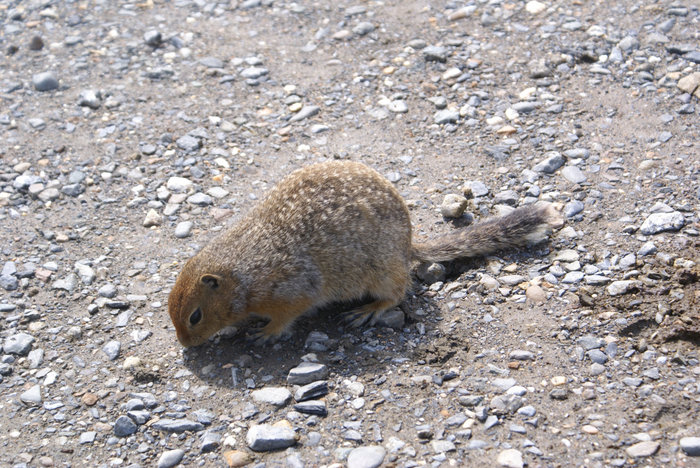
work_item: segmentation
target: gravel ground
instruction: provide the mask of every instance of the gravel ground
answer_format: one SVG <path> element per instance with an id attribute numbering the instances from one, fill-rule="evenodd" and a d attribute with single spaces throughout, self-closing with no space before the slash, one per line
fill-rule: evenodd
<path id="1" fill-rule="evenodd" d="M 528 1 L 317 1 L 7 0 L 1 4 L 0 111 L 0 445 L 1 466 L 352 466 L 700 466 L 699 188 L 700 10 L 692 0 Z M 227 330 L 203 347 L 182 351 L 167 314 L 167 295 L 183 262 L 217 232 L 249 210 L 275 182 L 294 169 L 327 158 L 362 160 L 388 177 L 407 200 L 418 236 L 431 236 L 538 199 L 562 203 L 568 222 L 549 242 L 535 248 L 452 265 L 423 273 L 403 305 L 374 327 L 353 329 L 338 322 L 336 309 L 300 319 L 292 338 L 265 349 L 246 344 L 245 327 Z M 453 212 L 468 197 L 467 213 Z"/>

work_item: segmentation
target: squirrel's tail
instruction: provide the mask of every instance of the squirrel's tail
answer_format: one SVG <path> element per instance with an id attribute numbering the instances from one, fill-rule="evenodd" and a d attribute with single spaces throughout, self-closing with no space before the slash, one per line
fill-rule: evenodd
<path id="1" fill-rule="evenodd" d="M 552 229 L 563 226 L 563 218 L 558 208 L 550 203 L 538 203 L 516 209 L 505 216 L 486 220 L 424 242 L 413 243 L 412 252 L 414 260 L 421 262 L 440 262 L 453 260 L 461 258 L 484 256 L 500 250 L 523 247 L 541 242 L 551 233 Z"/>

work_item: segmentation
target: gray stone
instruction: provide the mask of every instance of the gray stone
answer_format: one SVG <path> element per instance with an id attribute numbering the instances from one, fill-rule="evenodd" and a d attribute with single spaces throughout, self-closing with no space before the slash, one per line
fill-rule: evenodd
<path id="1" fill-rule="evenodd" d="M 533 168 L 534 171 L 539 172 L 551 174 L 564 165 L 566 161 L 566 159 L 562 154 L 558 152 L 553 151 L 546 154 L 546 158 L 542 161 L 535 165 Z"/>
<path id="2" fill-rule="evenodd" d="M 250 449 L 257 451 L 270 451 L 284 449 L 295 444 L 297 439 L 294 430 L 288 427 L 278 426 L 274 426 L 265 424 L 251 426 L 246 436 L 246 442 Z"/>
<path id="3" fill-rule="evenodd" d="M 179 138 L 176 141 L 177 146 L 181 149 L 187 152 L 193 152 L 198 150 L 201 146 L 201 141 L 197 138 L 190 135 L 184 135 Z"/>
<path id="4" fill-rule="evenodd" d="M 35 340 L 33 336 L 25 333 L 18 333 L 8 337 L 3 344 L 4 353 L 19 355 L 26 355 L 32 349 L 32 344 Z"/>
<path id="5" fill-rule="evenodd" d="M 651 241 L 646 241 L 641 247 L 638 251 L 637 254 L 640 256 L 654 255 L 658 250 L 655 244 Z"/>
<path id="6" fill-rule="evenodd" d="M 40 384 L 39 386 L 38 384 L 33 386 L 24 392 L 20 396 L 20 400 L 24 403 L 28 405 L 40 405 L 42 401 Z"/>
<path id="7" fill-rule="evenodd" d="M 170 177 L 166 184 L 167 189 L 173 192 L 178 193 L 183 193 L 188 191 L 193 186 L 193 182 L 188 179 L 181 177 Z"/>
<path id="8" fill-rule="evenodd" d="M 503 275 L 498 278 L 499 282 L 512 287 L 516 286 L 526 281 L 525 277 L 521 275 Z"/>
<path id="9" fill-rule="evenodd" d="M 79 439 L 79 444 L 83 445 L 86 444 L 91 444 L 95 441 L 96 437 L 96 431 L 88 431 L 81 433 Z"/>
<path id="10" fill-rule="evenodd" d="M 591 285 L 603 285 L 608 283 L 612 280 L 611 279 L 605 276 L 601 275 L 586 275 L 584 279 L 585 279 L 586 284 Z"/>
<path id="11" fill-rule="evenodd" d="M 627 455 L 633 458 L 641 458 L 648 457 L 654 455 L 658 451 L 660 444 L 655 441 L 643 441 L 626 448 Z"/>
<path id="12" fill-rule="evenodd" d="M 261 389 L 253 391 L 251 395 L 255 402 L 268 404 L 279 407 L 284 406 L 290 402 L 292 398 L 291 392 L 283 387 L 266 387 Z"/>
<path id="13" fill-rule="evenodd" d="M 193 223 L 190 221 L 184 221 L 177 224 L 175 229 L 174 234 L 176 238 L 185 238 L 190 236 L 192 231 Z"/>
<path id="14" fill-rule="evenodd" d="M 133 434 L 137 431 L 137 426 L 133 420 L 129 416 L 121 415 L 116 421 L 114 425 L 114 435 L 118 437 L 126 437 Z"/>
<path id="15" fill-rule="evenodd" d="M 42 178 L 38 176 L 29 174 L 24 174 L 17 176 L 14 180 L 12 184 L 13 187 L 18 190 L 23 191 L 27 190 L 32 184 L 40 183 L 42 182 Z"/>
<path id="16" fill-rule="evenodd" d="M 375 27 L 372 23 L 366 22 L 360 22 L 352 29 L 353 33 L 359 36 L 362 36 L 374 31 Z"/>
<path id="17" fill-rule="evenodd" d="M 457 123 L 459 119 L 459 112 L 455 110 L 445 109 L 437 112 L 434 116 L 434 123 L 438 124 Z"/>
<path id="18" fill-rule="evenodd" d="M 151 413 L 146 410 L 135 410 L 131 411 L 128 411 L 127 414 L 137 425 L 142 425 L 151 419 Z"/>
<path id="19" fill-rule="evenodd" d="M 497 205 L 501 205 L 514 206 L 517 204 L 519 197 L 517 193 L 513 190 L 506 190 L 495 194 L 494 199 L 494 203 Z"/>
<path id="20" fill-rule="evenodd" d="M 517 383 L 515 379 L 511 378 L 497 378 L 493 380 L 492 384 L 498 389 L 502 392 L 506 392 L 509 388 L 513 387 Z"/>
<path id="21" fill-rule="evenodd" d="M 162 453 L 158 460 L 157 464 L 157 468 L 171 468 L 179 464 L 183 458 L 185 454 L 184 450 L 178 449 L 173 450 L 169 450 Z"/>
<path id="22" fill-rule="evenodd" d="M 608 356 L 602 351 L 598 349 L 591 349 L 586 353 L 591 360 L 592 361 L 599 364 L 605 364 L 608 360 Z"/>
<path id="23" fill-rule="evenodd" d="M 632 387 L 639 387 L 642 383 L 643 382 L 641 378 L 631 377 L 627 377 L 622 380 L 625 385 Z"/>
<path id="24" fill-rule="evenodd" d="M 640 228 L 640 232 L 645 235 L 651 235 L 666 231 L 679 231 L 685 224 L 685 220 L 682 213 L 676 211 L 669 213 L 653 213 L 646 219 Z"/>
<path id="25" fill-rule="evenodd" d="M 52 289 L 63 290 L 68 292 L 72 292 L 75 288 L 77 284 L 77 276 L 74 274 L 70 274 L 62 279 L 55 281 L 52 285 Z"/>
<path id="26" fill-rule="evenodd" d="M 682 437 L 679 442 L 681 448 L 687 455 L 696 457 L 700 457 L 700 437 Z"/>
<path id="27" fill-rule="evenodd" d="M 207 453 L 215 450 L 220 444 L 222 436 L 215 432 L 210 431 L 206 431 L 202 436 L 200 440 L 201 445 L 200 449 L 202 453 Z"/>
<path id="28" fill-rule="evenodd" d="M 162 42 L 162 35 L 159 31 L 155 30 L 150 30 L 145 33 L 143 37 L 146 44 L 154 48 L 160 46 Z"/>
<path id="29" fill-rule="evenodd" d="M 476 198 L 485 196 L 489 193 L 489 189 L 483 182 L 477 181 L 467 181 L 465 184 L 465 194 L 467 190 L 470 191 L 472 196 Z"/>
<path id="30" fill-rule="evenodd" d="M 261 67 L 248 67 L 241 71 L 241 76 L 245 78 L 254 80 L 266 75 L 270 72 L 268 69 Z"/>
<path id="31" fill-rule="evenodd" d="M 302 402 L 296 403 L 294 406 L 295 411 L 306 414 L 316 415 L 325 417 L 327 414 L 327 409 L 324 401 L 320 400 L 308 400 Z"/>
<path id="32" fill-rule="evenodd" d="M 438 46 L 428 46 L 423 49 L 423 54 L 426 61 L 440 62 L 442 63 L 446 62 L 447 58 L 447 51 L 444 47 Z"/>
<path id="33" fill-rule="evenodd" d="M 459 218 L 463 214 L 466 209 L 468 204 L 468 200 L 464 197 L 460 195 L 454 194 L 449 194 L 444 197 L 441 207 L 441 213 L 443 217 L 450 218 Z"/>
<path id="34" fill-rule="evenodd" d="M 568 218 L 572 218 L 583 211 L 585 206 L 581 201 L 577 200 L 573 200 L 565 204 L 563 211 L 564 215 Z"/>
<path id="35" fill-rule="evenodd" d="M 622 50 L 626 52 L 631 52 L 629 51 L 635 50 L 639 48 L 639 41 L 635 37 L 631 36 L 626 36 L 618 43 L 618 47 Z"/>
<path id="36" fill-rule="evenodd" d="M 328 368 L 323 363 L 303 362 L 296 367 L 290 370 L 287 377 L 287 383 L 294 385 L 304 385 L 316 381 L 322 380 L 328 377 Z"/>
<path id="37" fill-rule="evenodd" d="M 220 59 L 214 57 L 208 56 L 210 57 L 205 57 L 199 60 L 199 63 L 203 65 L 208 68 L 212 68 L 219 69 L 224 67 L 224 62 Z"/>
<path id="38" fill-rule="evenodd" d="M 524 361 L 527 360 L 533 360 L 535 359 L 535 355 L 531 352 L 526 350 L 514 350 L 510 352 L 509 356 L 511 359 Z"/>
<path id="39" fill-rule="evenodd" d="M 116 286 L 110 283 L 109 283 L 102 286 L 98 289 L 98 295 L 102 297 L 108 298 L 112 298 L 116 297 L 118 291 L 117 290 Z"/>
<path id="40" fill-rule="evenodd" d="M 56 89 L 59 87 L 59 83 L 53 72 L 44 72 L 33 75 L 32 81 L 34 86 L 37 91 L 48 91 Z"/>
<path id="41" fill-rule="evenodd" d="M 197 432 L 204 429 L 204 424 L 186 419 L 176 419 L 164 418 L 154 423 L 151 427 L 165 432 L 180 433 L 187 431 Z"/>
<path id="42" fill-rule="evenodd" d="M 289 122 L 295 122 L 303 120 L 313 116 L 320 112 L 320 107 L 313 105 L 304 105 L 300 111 L 296 113 L 290 118 Z"/>
<path id="43" fill-rule="evenodd" d="M 64 194 L 72 197 L 76 197 L 85 192 L 85 188 L 82 184 L 78 183 L 69 184 L 62 186 L 61 191 Z"/>
<path id="44" fill-rule="evenodd" d="M 635 290 L 639 289 L 641 286 L 641 282 L 636 280 L 619 280 L 612 283 L 606 288 L 607 292 L 612 296 L 622 295 Z"/>
<path id="45" fill-rule="evenodd" d="M 79 93 L 78 105 L 84 107 L 88 107 L 92 109 L 98 109 L 101 104 L 101 99 L 97 91 L 91 90 L 84 90 Z"/>
<path id="46" fill-rule="evenodd" d="M 297 402 L 300 402 L 312 399 L 316 399 L 327 394 L 328 392 L 328 385 L 326 381 L 321 380 L 305 385 L 301 387 L 295 391 L 294 397 Z"/>
<path id="47" fill-rule="evenodd" d="M 35 369 L 39 368 L 43 361 L 44 355 L 44 350 L 40 348 L 38 349 L 34 349 L 29 352 L 27 356 L 27 360 L 29 361 L 29 369 Z"/>
<path id="48" fill-rule="evenodd" d="M 15 276 L 7 275 L 0 275 L 0 286 L 7 291 L 12 291 L 16 290 L 19 286 L 19 281 Z"/>
<path id="49" fill-rule="evenodd" d="M 584 348 L 587 351 L 592 349 L 601 348 L 605 346 L 605 340 L 591 335 L 586 335 L 581 337 L 577 340 L 577 344 Z"/>
<path id="50" fill-rule="evenodd" d="M 108 358 L 108 359 L 113 361 L 119 357 L 121 346 L 121 342 L 114 340 L 110 341 L 103 346 L 102 350 Z"/>
<path id="51" fill-rule="evenodd" d="M 75 265 L 76 270 L 81 281 L 86 285 L 91 285 L 96 277 L 96 274 L 93 268 L 86 264 L 77 262 Z"/>
<path id="52" fill-rule="evenodd" d="M 381 446 L 365 446 L 361 447 L 358 447 L 354 449 L 348 454 L 347 463 L 348 468 L 375 468 L 380 466 L 383 462 L 386 455 L 386 450 Z"/>
<path id="53" fill-rule="evenodd" d="M 213 201 L 212 197 L 206 194 L 201 192 L 197 192 L 187 198 L 187 202 L 193 205 L 200 206 L 205 206 L 212 205 Z"/>
<path id="54" fill-rule="evenodd" d="M 583 173 L 577 166 L 566 166 L 562 169 L 561 173 L 564 178 L 570 182 L 577 184 L 581 184 L 587 180 L 586 176 Z"/>
<path id="55" fill-rule="evenodd" d="M 524 465 L 522 454 L 519 450 L 515 449 L 508 449 L 500 452 L 497 458 L 497 462 L 499 466 L 510 468 L 522 468 Z"/>

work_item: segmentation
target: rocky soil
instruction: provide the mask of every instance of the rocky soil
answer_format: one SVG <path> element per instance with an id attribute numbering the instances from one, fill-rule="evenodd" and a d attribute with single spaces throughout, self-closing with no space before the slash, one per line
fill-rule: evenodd
<path id="1" fill-rule="evenodd" d="M 113 0 L 6 0 L 0 4 L 0 233 L 0 466 L 264 466 L 268 467 L 483 466 L 699 466 L 700 449 L 699 184 L 700 8 L 691 0 L 489 1 L 366 0 L 312 1 Z M 167 295 L 183 262 L 219 231 L 248 211 L 274 183 L 294 169 L 330 157 L 364 161 L 391 180 L 409 203 L 417 237 L 432 236 L 539 199 L 561 203 L 568 222 L 549 242 L 525 251 L 421 269 L 412 295 L 374 326 L 354 329 L 343 324 L 335 307 L 299 320 L 292 338 L 262 349 L 246 342 L 247 325 L 229 329 L 201 348 L 182 350 L 167 314 Z"/>

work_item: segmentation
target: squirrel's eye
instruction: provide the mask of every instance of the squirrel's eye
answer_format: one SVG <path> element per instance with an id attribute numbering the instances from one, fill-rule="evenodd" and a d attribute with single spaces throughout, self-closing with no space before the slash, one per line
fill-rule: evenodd
<path id="1" fill-rule="evenodd" d="M 201 321 L 202 317 L 202 313 L 200 308 L 198 308 L 189 316 L 189 321 L 191 325 L 195 325 Z"/>

